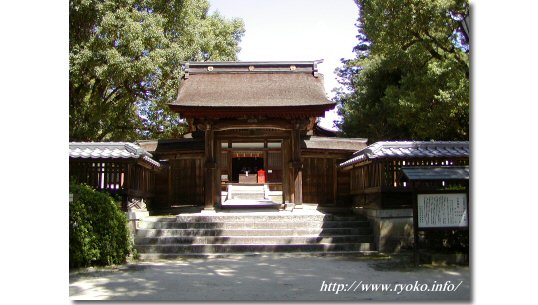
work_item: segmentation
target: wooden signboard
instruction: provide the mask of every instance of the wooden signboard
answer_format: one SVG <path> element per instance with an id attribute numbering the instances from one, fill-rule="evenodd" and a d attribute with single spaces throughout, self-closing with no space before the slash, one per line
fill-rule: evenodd
<path id="1" fill-rule="evenodd" d="M 417 194 L 417 224 L 418 228 L 455 228 L 468 227 L 467 198 L 467 193 L 446 193 L 442 194 Z"/>
<path id="2" fill-rule="evenodd" d="M 419 239 L 419 235 L 418 231 L 447 230 L 469 230 L 468 193 L 459 191 L 445 191 L 442 193 L 421 193 L 414 196 L 413 212 L 414 234 L 414 257 L 415 265 L 419 265 L 419 247 L 418 243 Z"/>

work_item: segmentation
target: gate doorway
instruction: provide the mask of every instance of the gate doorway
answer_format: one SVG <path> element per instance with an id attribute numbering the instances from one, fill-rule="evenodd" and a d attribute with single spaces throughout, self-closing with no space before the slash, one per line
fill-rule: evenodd
<path id="1" fill-rule="evenodd" d="M 256 177 L 257 171 L 264 168 L 264 158 L 260 157 L 233 157 L 232 160 L 232 182 L 239 183 L 239 178 L 240 174 L 245 176 L 251 175 L 252 177 Z M 250 179 L 254 181 L 251 183 L 257 183 L 256 179 Z"/>

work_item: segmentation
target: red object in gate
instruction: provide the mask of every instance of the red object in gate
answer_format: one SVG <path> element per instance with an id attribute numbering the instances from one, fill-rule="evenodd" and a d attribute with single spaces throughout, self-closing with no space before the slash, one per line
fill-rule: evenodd
<path id="1" fill-rule="evenodd" d="M 260 183 L 265 183 L 266 179 L 265 175 L 265 171 L 262 169 L 260 169 L 257 173 L 257 180 L 258 178 L 257 182 Z"/>

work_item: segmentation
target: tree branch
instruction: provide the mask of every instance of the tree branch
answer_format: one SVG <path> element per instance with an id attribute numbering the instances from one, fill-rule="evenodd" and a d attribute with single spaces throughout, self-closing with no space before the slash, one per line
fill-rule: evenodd
<path id="1" fill-rule="evenodd" d="M 418 41 L 423 42 L 423 44 L 432 57 L 436 59 L 440 60 L 444 59 L 442 58 L 444 57 L 435 50 L 433 48 L 429 43 L 427 40 L 420 36 L 420 34 L 416 32 L 411 30 L 410 32 L 412 33 L 414 37 L 418 39 Z"/>

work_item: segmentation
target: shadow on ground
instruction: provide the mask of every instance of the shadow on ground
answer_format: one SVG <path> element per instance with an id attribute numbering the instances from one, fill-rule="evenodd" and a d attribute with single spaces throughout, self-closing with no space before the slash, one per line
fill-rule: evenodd
<path id="1" fill-rule="evenodd" d="M 211 301 L 252 300 L 262 301 L 299 300 L 363 301 L 372 300 L 380 301 L 411 300 L 470 300 L 470 273 L 468 267 L 432 268 L 399 268 L 395 260 L 385 258 L 321 257 L 312 256 L 300 257 L 289 255 L 263 255 L 204 259 L 196 258 L 132 263 L 124 266 L 73 271 L 70 274 L 70 295 L 73 300 L 141 300 Z M 403 292 L 399 294 L 393 291 L 361 291 L 361 288 L 337 293 L 324 283 L 346 284 L 354 289 L 361 280 L 363 283 L 412 284 L 417 280 L 421 283 L 462 282 L 457 292 Z"/>

